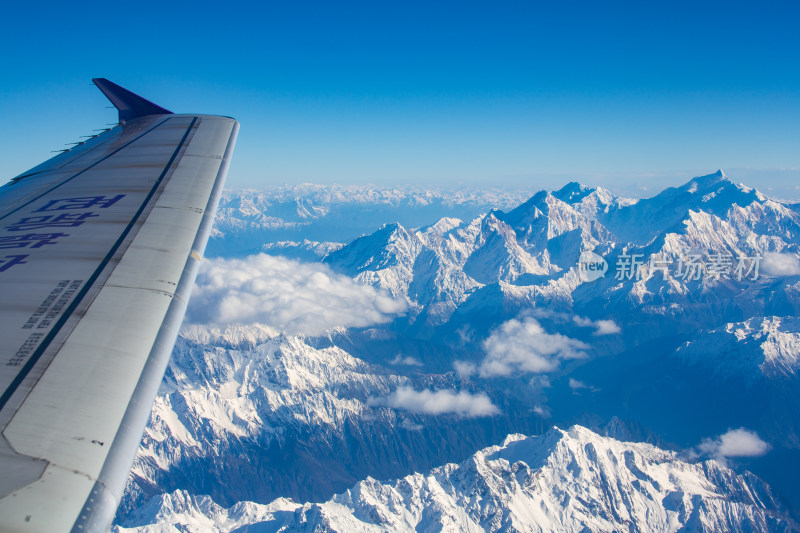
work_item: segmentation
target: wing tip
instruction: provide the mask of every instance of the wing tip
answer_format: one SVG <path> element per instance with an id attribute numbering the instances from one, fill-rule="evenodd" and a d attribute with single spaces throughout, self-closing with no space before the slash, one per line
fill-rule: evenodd
<path id="1" fill-rule="evenodd" d="M 119 114 L 119 121 L 123 122 L 144 116 L 162 114 L 173 114 L 172 112 L 116 84 L 105 78 L 92 78 L 92 81 L 117 109 Z"/>

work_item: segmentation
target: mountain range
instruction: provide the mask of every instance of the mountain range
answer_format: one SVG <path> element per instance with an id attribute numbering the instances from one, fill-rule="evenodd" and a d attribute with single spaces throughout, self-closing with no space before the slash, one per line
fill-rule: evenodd
<path id="1" fill-rule="evenodd" d="M 554 192 L 540 191 L 526 200 L 515 193 L 475 195 L 319 188 L 228 193 L 209 246 L 218 278 L 199 278 L 197 292 L 236 281 L 236 297 L 220 298 L 219 309 L 269 306 L 273 323 L 261 324 L 262 314 L 234 324 L 221 318 L 185 325 L 155 405 L 116 524 L 164 531 L 181 522 L 195 529 L 381 531 L 491 530 L 558 531 L 795 530 L 800 494 L 794 481 L 800 471 L 800 395 L 797 309 L 800 302 L 800 210 L 732 181 L 720 171 L 643 200 L 616 197 L 607 190 L 571 183 Z M 361 307 L 343 311 L 325 334 L 281 331 L 280 320 L 295 313 L 315 313 L 312 302 L 339 299 Z M 608 264 L 605 275 L 589 281 L 581 271 L 584 253 Z M 298 276 L 291 282 L 261 268 L 275 261 Z M 370 325 L 354 327 L 344 318 L 350 313 L 375 317 Z M 256 252 L 273 254 L 272 262 L 242 256 Z M 296 279 L 317 280 L 301 292 Z M 354 208 L 353 223 L 336 226 Z M 356 232 L 374 221 L 372 232 Z"/>
<path id="2" fill-rule="evenodd" d="M 256 531 L 405 532 L 428 531 L 471 532 L 521 531 L 540 532 L 695 531 L 796 531 L 797 521 L 765 483 L 748 472 L 740 475 L 714 460 L 690 464 L 676 455 L 648 444 L 624 442 L 605 437 L 577 425 L 565 430 L 554 428 L 539 436 L 509 435 L 502 444 L 480 450 L 460 464 L 450 464 L 388 482 L 368 478 L 323 503 L 298 504 L 282 497 L 266 505 L 243 501 L 225 509 L 206 496 L 197 497 L 179 489 L 155 498 L 131 517 L 127 527 L 118 527 L 117 532 L 189 531 L 194 530 Z"/>

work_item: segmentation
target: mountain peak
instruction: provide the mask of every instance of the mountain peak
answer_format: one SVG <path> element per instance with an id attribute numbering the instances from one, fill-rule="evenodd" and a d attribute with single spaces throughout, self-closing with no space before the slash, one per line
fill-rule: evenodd
<path id="1" fill-rule="evenodd" d="M 710 524 L 715 530 L 738 531 L 792 531 L 795 517 L 780 503 L 769 486 L 750 474 L 739 475 L 718 463 L 693 464 L 682 461 L 676 454 L 647 444 L 627 443 L 601 436 L 579 425 L 566 431 L 555 428 L 540 436 L 510 435 L 502 445 L 485 448 L 459 464 L 450 464 L 383 484 L 370 476 L 324 503 L 300 505 L 282 498 L 266 506 L 245 502 L 226 510 L 199 496 L 194 499 L 205 507 L 170 494 L 160 498 L 147 511 L 163 522 L 195 524 L 205 519 L 204 511 L 223 524 L 250 525 L 272 531 L 453 531 L 618 531 L 623 530 L 672 531 Z M 246 507 L 251 514 L 244 521 L 235 511 Z M 138 520 L 149 520 L 141 512 Z"/>
<path id="2" fill-rule="evenodd" d="M 573 181 L 568 183 L 560 189 L 552 193 L 553 196 L 560 200 L 570 204 L 579 202 L 596 190 L 595 189 Z"/>
<path id="3" fill-rule="evenodd" d="M 711 174 L 692 178 L 684 187 L 691 193 L 704 190 L 722 183 L 732 183 L 732 182 L 721 169 Z"/>

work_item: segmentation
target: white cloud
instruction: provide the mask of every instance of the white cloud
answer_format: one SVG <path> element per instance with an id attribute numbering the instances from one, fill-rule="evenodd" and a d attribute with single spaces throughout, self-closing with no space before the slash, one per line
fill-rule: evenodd
<path id="1" fill-rule="evenodd" d="M 456 331 L 459 337 L 459 341 L 461 345 L 465 345 L 473 343 L 473 336 L 472 332 L 468 326 L 464 325 Z"/>
<path id="2" fill-rule="evenodd" d="M 575 393 L 580 390 L 588 390 L 592 392 L 596 392 L 600 390 L 597 388 L 586 384 L 585 382 L 571 378 L 570 377 L 568 384 L 570 388 Z"/>
<path id="3" fill-rule="evenodd" d="M 194 288 L 187 313 L 187 321 L 196 324 L 262 323 L 290 334 L 319 335 L 335 327 L 362 327 L 389 321 L 393 316 L 405 312 L 407 304 L 369 286 L 357 284 L 350 278 L 334 273 L 325 265 L 299 262 L 283 258 L 262 254 L 240 259 L 216 259 L 205 262 L 202 266 Z"/>
<path id="4" fill-rule="evenodd" d="M 595 328 L 594 335 L 599 336 L 621 333 L 621 329 L 613 320 L 607 319 L 593 320 L 587 317 L 564 312 L 559 312 L 544 308 L 537 307 L 529 311 L 529 316 L 540 319 L 551 319 L 556 321 L 565 323 L 571 321 L 581 327 L 588 327 Z"/>
<path id="5" fill-rule="evenodd" d="M 386 400 L 371 400 L 371 404 L 381 404 L 393 408 L 406 410 L 411 412 L 436 415 L 453 413 L 465 417 L 477 417 L 495 415 L 500 412 L 485 393 L 471 394 L 467 391 L 441 390 L 433 391 L 427 390 L 417 391 L 407 385 L 396 389 Z"/>
<path id="6" fill-rule="evenodd" d="M 457 374 L 462 377 L 467 377 L 477 373 L 477 368 L 475 364 L 467 361 L 456 360 L 453 362 L 453 366 Z"/>
<path id="7" fill-rule="evenodd" d="M 394 359 L 392 359 L 389 363 L 393 365 L 422 366 L 422 363 L 417 359 L 411 356 L 403 357 L 399 352 Z"/>
<path id="8" fill-rule="evenodd" d="M 480 367 L 480 375 L 485 377 L 494 376 L 508 376 L 515 372 L 540 373 L 553 371 L 558 367 L 560 360 L 586 357 L 585 351 L 589 346 L 578 340 L 559 334 L 548 334 L 534 318 L 528 317 L 521 320 L 513 319 L 504 323 L 493 332 L 483 345 L 486 355 Z"/>
<path id="9" fill-rule="evenodd" d="M 800 260 L 796 255 L 787 253 L 765 253 L 760 262 L 760 271 L 765 274 L 777 276 L 791 276 L 800 274 Z"/>
<path id="10" fill-rule="evenodd" d="M 704 439 L 698 447 L 701 453 L 711 456 L 722 461 L 729 457 L 752 457 L 761 456 L 767 453 L 770 448 L 769 444 L 761 439 L 758 434 L 745 428 L 732 429 L 725 433 L 714 439 Z"/>
<path id="11" fill-rule="evenodd" d="M 595 323 L 596 330 L 594 335 L 602 335 L 617 334 L 621 332 L 621 328 L 612 320 L 596 320 Z"/>
<path id="12" fill-rule="evenodd" d="M 550 409 L 546 406 L 538 404 L 533 407 L 533 412 L 543 418 L 551 418 L 551 413 Z"/>
<path id="13" fill-rule="evenodd" d="M 570 378 L 569 381 L 569 387 L 573 390 L 585 389 L 589 387 L 583 382 L 572 378 Z"/>
<path id="14" fill-rule="evenodd" d="M 529 379 L 529 384 L 532 389 L 540 391 L 551 387 L 551 383 L 549 377 L 546 375 L 535 375 Z"/>
<path id="15" fill-rule="evenodd" d="M 592 320 L 588 318 L 575 315 L 572 320 L 581 327 L 593 327 L 596 329 L 594 335 L 600 336 L 604 335 L 617 334 L 621 332 L 621 328 L 612 320 Z"/>
<path id="16" fill-rule="evenodd" d="M 424 428 L 421 424 L 417 424 L 413 422 L 412 423 L 409 419 L 405 419 L 401 422 L 400 426 L 405 429 L 411 431 L 420 431 Z"/>

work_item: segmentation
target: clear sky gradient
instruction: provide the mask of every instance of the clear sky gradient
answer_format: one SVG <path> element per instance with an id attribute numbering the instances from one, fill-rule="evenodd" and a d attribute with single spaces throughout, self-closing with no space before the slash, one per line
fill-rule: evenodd
<path id="1" fill-rule="evenodd" d="M 5 6 L 0 26 L 3 60 L 0 75 L 2 178 L 8 179 L 49 157 L 51 152 L 116 119 L 100 91 L 89 85 L 91 77 L 106 77 L 173 111 L 204 112 L 234 116 L 242 124 L 228 184 L 234 186 L 306 182 L 330 183 L 515 185 L 552 188 L 572 179 L 642 196 L 723 167 L 729 175 L 781 198 L 800 199 L 800 113 L 800 2 L 485 2 L 279 2 L 144 2 L 17 3 Z"/>

